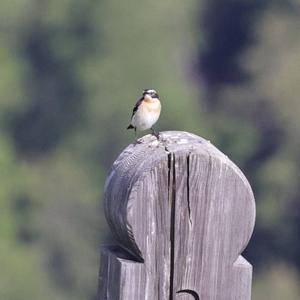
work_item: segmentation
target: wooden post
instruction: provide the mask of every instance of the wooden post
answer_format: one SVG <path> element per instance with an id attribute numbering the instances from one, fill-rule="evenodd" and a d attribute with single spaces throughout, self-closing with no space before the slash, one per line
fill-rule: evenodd
<path id="1" fill-rule="evenodd" d="M 159 143 L 151 134 L 144 137 L 141 144 L 131 145 L 124 150 L 115 162 L 106 183 L 105 202 L 106 217 L 119 246 L 102 248 L 98 296 L 97 300 L 200 300 L 251 300 L 252 266 L 240 255 L 247 245 L 252 234 L 255 218 L 255 204 L 250 185 L 238 167 L 208 141 L 188 132 L 162 132 Z"/>

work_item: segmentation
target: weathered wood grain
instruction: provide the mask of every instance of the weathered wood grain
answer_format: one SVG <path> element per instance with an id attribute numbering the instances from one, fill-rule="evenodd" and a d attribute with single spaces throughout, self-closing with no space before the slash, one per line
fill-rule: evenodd
<path id="1" fill-rule="evenodd" d="M 255 216 L 255 204 L 250 185 L 240 170 L 222 153 L 207 141 L 197 136 L 184 132 L 163 132 L 159 141 L 154 137 L 149 135 L 144 137 L 141 144 L 130 145 L 123 151 L 114 164 L 106 183 L 105 192 L 105 215 L 119 246 L 102 248 L 98 300 L 170 300 L 174 299 L 187 300 L 193 299 L 210 300 L 250 300 L 251 291 L 252 267 L 240 254 L 245 248 L 253 231 Z"/>

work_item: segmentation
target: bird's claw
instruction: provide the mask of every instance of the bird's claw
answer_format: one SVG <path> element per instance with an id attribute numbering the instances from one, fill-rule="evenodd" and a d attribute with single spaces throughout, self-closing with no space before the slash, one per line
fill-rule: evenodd
<path id="1" fill-rule="evenodd" d="M 156 133 L 154 133 L 154 135 L 157 139 L 159 142 L 160 138 L 160 133 L 158 132 Z"/>
<path id="2" fill-rule="evenodd" d="M 134 143 L 134 145 L 141 144 L 143 143 L 142 140 L 138 139 L 136 139 Z"/>

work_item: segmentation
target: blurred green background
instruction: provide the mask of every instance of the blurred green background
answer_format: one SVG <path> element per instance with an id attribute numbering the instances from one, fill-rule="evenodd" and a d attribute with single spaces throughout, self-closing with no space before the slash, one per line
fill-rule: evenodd
<path id="1" fill-rule="evenodd" d="M 64 300 L 95 299 L 100 244 L 110 236 L 104 218 L 101 203 L 104 181 L 114 160 L 124 147 L 133 140 L 133 132 L 126 131 L 132 107 L 144 88 L 156 88 L 161 96 L 164 109 L 156 128 L 160 130 L 186 130 L 202 136 L 210 140 L 233 160 L 243 170 L 252 185 L 257 200 L 257 220 L 254 235 L 244 255 L 254 266 L 253 299 L 300 300 L 300 150 L 300 4 L 298 0 L 167 0 L 161 1 L 71 0 L 1 0 L 0 5 L 0 290 L 0 300 Z"/>

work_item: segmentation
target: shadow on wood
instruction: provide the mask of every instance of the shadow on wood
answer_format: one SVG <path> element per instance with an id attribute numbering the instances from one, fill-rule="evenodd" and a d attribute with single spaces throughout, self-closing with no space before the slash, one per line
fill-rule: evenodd
<path id="1" fill-rule="evenodd" d="M 148 135 L 142 138 L 142 143 L 128 146 L 121 154 L 115 162 L 106 183 L 105 194 L 105 211 L 107 220 L 119 246 L 102 248 L 98 296 L 98 300 L 188 300 L 192 299 L 211 300 L 250 300 L 251 294 L 252 266 L 240 255 L 248 243 L 253 230 L 255 218 L 255 204 L 250 185 L 240 170 L 222 153 L 207 141 L 190 133 L 182 132 L 163 132 L 158 142 L 155 137 Z"/>

